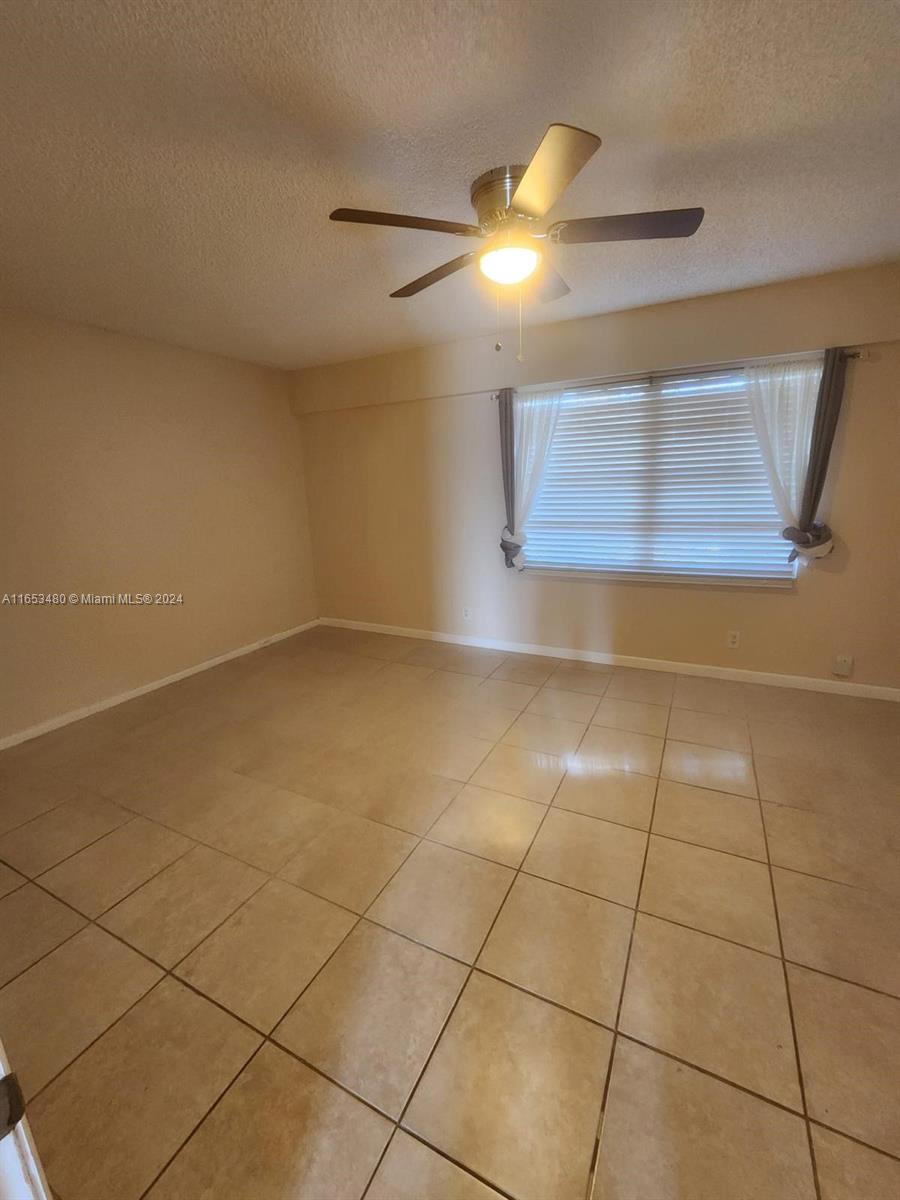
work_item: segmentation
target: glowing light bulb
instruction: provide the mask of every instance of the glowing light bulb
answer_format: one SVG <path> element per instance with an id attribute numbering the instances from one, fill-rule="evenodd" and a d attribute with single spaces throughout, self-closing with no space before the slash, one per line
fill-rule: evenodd
<path id="1" fill-rule="evenodd" d="M 503 245 L 486 251 L 479 257 L 479 266 L 482 273 L 493 282 L 503 285 L 513 285 L 523 281 L 533 274 L 541 259 L 541 255 L 539 251 L 529 246 L 513 245 Z"/>

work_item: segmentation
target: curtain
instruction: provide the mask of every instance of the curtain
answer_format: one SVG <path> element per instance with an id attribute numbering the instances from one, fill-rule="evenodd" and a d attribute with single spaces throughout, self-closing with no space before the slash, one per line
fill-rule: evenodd
<path id="1" fill-rule="evenodd" d="M 515 564 L 515 556 L 522 548 L 510 540 L 512 536 L 511 532 L 515 527 L 515 501 L 514 436 L 514 415 L 513 411 L 514 389 L 504 388 L 498 393 L 500 434 L 501 466 L 505 505 L 506 524 L 501 535 L 500 546 L 504 554 L 506 568 L 512 568 Z"/>
<path id="2" fill-rule="evenodd" d="M 814 530 L 816 516 L 827 473 L 831 450 L 842 403 L 847 356 L 841 348 L 826 349 L 811 440 L 809 462 L 800 513 L 799 531 Z M 831 530 L 824 524 L 818 527 L 827 531 L 829 543 L 831 539 Z"/>
<path id="3" fill-rule="evenodd" d="M 754 426 L 777 511 L 783 523 L 782 536 L 793 544 L 788 560 L 824 557 L 832 550 L 832 530 L 815 518 L 823 487 L 842 398 L 845 361 L 842 350 L 827 350 L 824 360 L 775 361 L 750 365 L 746 369 L 747 393 Z"/>
<path id="4" fill-rule="evenodd" d="M 522 550 L 527 540 L 524 530 L 542 481 L 548 454 L 557 422 L 563 391 L 517 395 L 513 389 L 502 389 L 499 395 L 500 445 L 506 519 L 500 542 L 507 567 L 523 570 Z"/>

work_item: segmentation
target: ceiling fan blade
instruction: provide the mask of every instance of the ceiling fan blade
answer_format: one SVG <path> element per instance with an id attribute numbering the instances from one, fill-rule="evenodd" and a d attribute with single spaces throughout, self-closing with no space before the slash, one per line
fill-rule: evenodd
<path id="1" fill-rule="evenodd" d="M 530 162 L 512 198 L 511 208 L 518 213 L 535 218 L 544 216 L 602 143 L 598 136 L 575 127 L 563 124 L 551 124 Z"/>
<path id="2" fill-rule="evenodd" d="M 696 231 L 704 218 L 704 208 L 692 208 L 617 215 L 555 222 L 547 231 L 547 237 L 552 241 L 570 244 L 662 238 L 689 237 Z"/>
<path id="3" fill-rule="evenodd" d="M 477 252 L 470 251 L 438 267 L 401 288 L 391 294 L 391 298 L 406 298 L 412 296 L 470 264 L 477 256 Z"/>
<path id="4" fill-rule="evenodd" d="M 339 208 L 330 213 L 330 219 L 336 221 L 419 229 L 470 237 L 483 237 L 482 229 L 474 225 L 399 214 L 344 208 Z"/>
<path id="5" fill-rule="evenodd" d="M 545 257 L 537 274 L 536 285 L 537 296 L 541 303 L 546 303 L 561 298 L 570 293 L 571 290 L 557 270 Z"/>

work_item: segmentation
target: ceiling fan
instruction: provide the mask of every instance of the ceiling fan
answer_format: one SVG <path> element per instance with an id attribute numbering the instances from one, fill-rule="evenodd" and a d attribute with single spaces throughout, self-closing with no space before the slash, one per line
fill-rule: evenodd
<path id="1" fill-rule="evenodd" d="M 470 197 L 479 224 L 468 224 L 397 214 L 338 207 L 329 216 L 335 221 L 414 228 L 480 239 L 486 243 L 483 249 L 467 251 L 390 294 L 394 298 L 409 298 L 477 260 L 483 275 L 502 286 L 520 284 L 534 274 L 540 300 L 550 301 L 566 295 L 571 290 L 546 257 L 542 248 L 546 242 L 567 244 L 686 237 L 695 233 L 705 214 L 701 207 L 556 221 L 541 231 L 543 218 L 602 143 L 598 136 L 573 126 L 551 123 L 529 164 L 497 167 L 479 176 L 471 186 Z"/>

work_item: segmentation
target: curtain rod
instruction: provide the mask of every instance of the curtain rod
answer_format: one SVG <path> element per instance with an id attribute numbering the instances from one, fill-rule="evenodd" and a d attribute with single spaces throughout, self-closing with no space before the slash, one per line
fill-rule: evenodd
<path id="1" fill-rule="evenodd" d="M 626 381 L 665 375 L 694 374 L 731 368 L 757 362 L 798 359 L 824 354 L 824 350 L 815 350 L 777 355 L 771 355 L 728 362 L 704 364 L 693 368 L 677 368 L 671 371 L 658 370 L 653 372 L 630 373 L 619 376 L 595 376 L 566 381 L 526 384 L 517 389 L 524 392 L 549 390 L 555 388 L 573 389 L 598 383 Z M 479 396 L 484 396 L 496 401 L 502 388 L 488 385 L 466 391 L 429 393 L 371 403 L 362 403 L 321 408 L 300 409 L 299 415 L 304 416 L 351 411 L 436 400 L 464 399 Z M 861 348 L 844 349 L 847 358 L 868 360 L 871 354 L 864 344 Z"/>
<path id="2" fill-rule="evenodd" d="M 791 361 L 804 361 L 816 358 L 824 354 L 823 349 L 708 363 L 690 367 L 625 373 L 620 375 L 596 376 L 524 386 L 518 390 L 525 394 L 550 390 L 578 391 L 602 384 L 624 383 L 675 377 L 714 374 L 764 362 Z M 859 349 L 847 348 L 842 351 L 847 359 L 867 360 L 870 352 L 865 348 Z M 498 399 L 499 390 L 491 393 L 491 399 Z"/>

